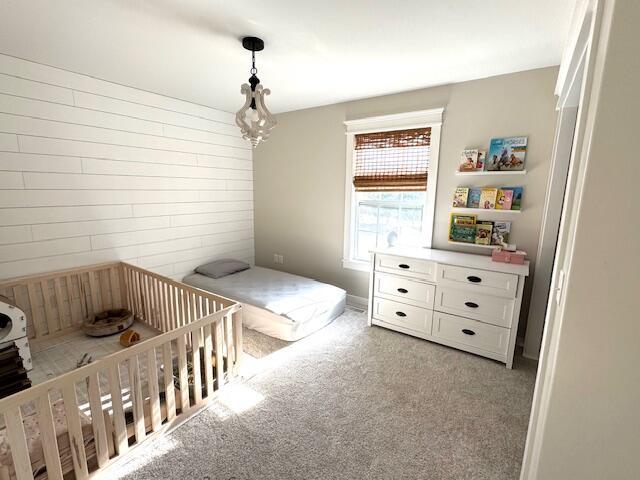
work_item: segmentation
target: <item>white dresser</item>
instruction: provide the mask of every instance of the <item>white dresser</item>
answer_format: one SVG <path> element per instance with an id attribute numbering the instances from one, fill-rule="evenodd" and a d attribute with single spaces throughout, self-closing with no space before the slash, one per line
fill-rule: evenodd
<path id="1" fill-rule="evenodd" d="M 396 247 L 374 251 L 371 272 L 368 316 L 369 324 L 387 328 L 494 359 L 505 363 L 508 369 L 512 367 L 514 351 L 525 279 L 529 273 L 529 262 L 520 265 L 492 262 L 491 257 L 433 249 Z"/>

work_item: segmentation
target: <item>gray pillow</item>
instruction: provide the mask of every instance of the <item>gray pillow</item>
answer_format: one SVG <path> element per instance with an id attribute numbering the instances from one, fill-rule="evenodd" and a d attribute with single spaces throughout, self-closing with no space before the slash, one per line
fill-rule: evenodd
<path id="1" fill-rule="evenodd" d="M 239 260 L 231 259 L 222 259 L 198 266 L 195 270 L 196 272 L 215 279 L 219 278 L 238 272 L 249 269 L 250 265 L 247 263 Z"/>

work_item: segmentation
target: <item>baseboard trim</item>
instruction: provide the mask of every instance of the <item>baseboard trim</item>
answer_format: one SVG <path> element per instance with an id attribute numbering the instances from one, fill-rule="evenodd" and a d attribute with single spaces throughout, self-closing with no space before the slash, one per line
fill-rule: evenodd
<path id="1" fill-rule="evenodd" d="M 365 310 L 366 311 L 368 307 L 368 299 L 364 297 L 361 297 L 353 295 L 347 294 L 346 297 L 346 301 L 347 305 Z"/>

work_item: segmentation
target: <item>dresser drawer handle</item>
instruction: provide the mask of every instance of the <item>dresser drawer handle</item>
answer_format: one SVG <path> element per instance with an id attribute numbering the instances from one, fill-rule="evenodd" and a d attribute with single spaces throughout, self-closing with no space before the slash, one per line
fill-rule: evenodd
<path id="1" fill-rule="evenodd" d="M 400 293 L 404 294 L 408 293 L 408 290 L 404 288 L 399 288 L 396 290 Z"/>
<path id="2" fill-rule="evenodd" d="M 401 311 L 397 311 L 396 314 L 397 316 L 402 317 L 406 317 L 406 313 L 405 313 Z"/>
<path id="3" fill-rule="evenodd" d="M 470 308 L 477 308 L 480 306 L 476 303 L 472 302 L 468 301 L 469 302 L 465 302 L 465 305 Z"/>
<path id="4" fill-rule="evenodd" d="M 462 333 L 472 336 L 476 334 L 475 333 L 473 330 L 467 329 L 461 329 Z"/>
<path id="5" fill-rule="evenodd" d="M 409 265 L 402 263 L 404 264 L 399 264 L 398 267 L 404 269 L 409 269 L 410 267 Z"/>
<path id="6" fill-rule="evenodd" d="M 467 279 L 470 282 L 475 283 L 479 283 L 483 280 L 479 277 L 475 276 L 468 276 Z"/>

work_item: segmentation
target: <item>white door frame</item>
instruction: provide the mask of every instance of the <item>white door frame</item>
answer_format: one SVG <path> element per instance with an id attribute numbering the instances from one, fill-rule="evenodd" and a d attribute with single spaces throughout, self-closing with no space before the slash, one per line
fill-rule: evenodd
<path id="1" fill-rule="evenodd" d="M 602 47 L 599 43 L 604 0 L 590 0 L 579 5 L 583 14 L 576 20 L 580 22 L 579 30 L 582 34 L 577 36 L 570 55 L 562 61 L 568 61 L 570 66 L 564 77 L 565 81 L 560 90 L 560 101 L 575 95 L 576 89 L 580 87 L 578 109 L 577 126 L 575 131 L 556 251 L 546 318 L 543 333 L 539 364 L 520 479 L 525 480 L 538 480 L 538 465 L 541 449 L 544 439 L 544 430 L 557 354 L 559 337 L 564 309 L 564 291 L 569 280 L 565 275 L 570 269 L 574 237 L 581 197 L 586 163 L 591 137 L 593 133 L 593 118 L 599 91 L 599 83 L 602 59 Z"/>

